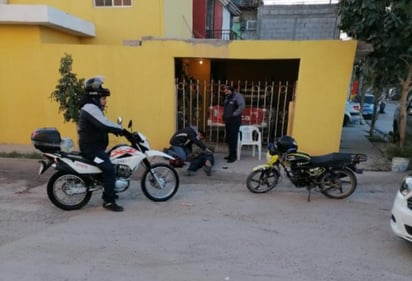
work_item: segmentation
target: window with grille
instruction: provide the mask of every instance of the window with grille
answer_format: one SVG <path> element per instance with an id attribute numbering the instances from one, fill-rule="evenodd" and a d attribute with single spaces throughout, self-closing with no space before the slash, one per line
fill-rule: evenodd
<path id="1" fill-rule="evenodd" d="M 132 4 L 132 0 L 94 0 L 95 4 L 95 7 L 99 7 L 106 6 L 110 7 L 113 6 L 131 6 Z"/>

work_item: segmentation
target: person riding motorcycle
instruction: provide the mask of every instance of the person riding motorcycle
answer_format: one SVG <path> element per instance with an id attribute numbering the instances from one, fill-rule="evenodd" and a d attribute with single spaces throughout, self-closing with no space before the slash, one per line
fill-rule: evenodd
<path id="1" fill-rule="evenodd" d="M 104 114 L 104 108 L 106 104 L 106 99 L 110 94 L 110 90 L 102 87 L 104 79 L 96 76 L 86 80 L 84 88 L 85 94 L 81 100 L 79 105 L 80 111 L 78 127 L 79 147 L 83 156 L 89 160 L 94 162 L 103 172 L 103 184 L 104 190 L 102 195 L 103 203 L 103 207 L 109 210 L 118 212 L 123 211 L 123 207 L 117 205 L 115 201 L 118 197 L 115 193 L 115 170 L 106 151 L 109 142 L 108 133 L 114 134 L 118 136 L 124 134 L 124 129 L 119 125 L 108 120 Z"/>

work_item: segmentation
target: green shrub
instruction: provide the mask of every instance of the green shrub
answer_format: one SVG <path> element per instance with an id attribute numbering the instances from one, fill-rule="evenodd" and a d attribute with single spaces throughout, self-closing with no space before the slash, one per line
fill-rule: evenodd
<path id="1" fill-rule="evenodd" d="M 42 154 L 35 152 L 26 153 L 22 153 L 14 151 L 10 151 L 12 152 L 0 152 L 0 157 L 7 158 L 17 158 L 34 159 L 42 159 Z"/>
<path id="2" fill-rule="evenodd" d="M 79 102 L 84 94 L 83 83 L 84 85 L 84 78 L 78 79 L 76 74 L 72 72 L 72 68 L 73 60 L 72 56 L 68 54 L 64 54 L 64 57 L 60 59 L 60 64 L 59 73 L 61 74 L 61 78 L 59 79 L 54 91 L 50 95 L 51 100 L 59 103 L 59 113 L 63 112 L 64 121 L 77 123 L 79 119 Z"/>
<path id="3" fill-rule="evenodd" d="M 408 158 L 412 160 L 412 145 L 408 145 L 402 148 L 397 145 L 388 145 L 386 149 L 386 157 L 387 155 L 388 159 L 392 159 L 394 157 L 401 157 Z"/>

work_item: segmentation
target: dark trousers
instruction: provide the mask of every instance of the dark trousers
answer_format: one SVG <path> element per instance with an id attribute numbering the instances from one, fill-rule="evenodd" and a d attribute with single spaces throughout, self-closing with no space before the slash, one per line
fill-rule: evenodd
<path id="1" fill-rule="evenodd" d="M 114 189 L 115 185 L 115 171 L 113 166 L 108 155 L 105 151 L 82 151 L 82 155 L 86 158 L 92 161 L 102 170 L 103 174 L 103 185 L 104 189 L 103 193 L 102 198 L 105 202 L 115 202 L 115 193 Z"/>
<path id="2" fill-rule="evenodd" d="M 226 123 L 225 123 L 226 143 L 228 144 L 229 156 L 228 154 L 229 159 L 236 159 L 237 157 L 237 146 L 239 129 L 241 124 L 241 120 L 232 120 Z"/>
<path id="3" fill-rule="evenodd" d="M 191 160 L 188 170 L 192 171 L 196 171 L 197 170 L 204 166 L 207 160 L 211 161 L 211 165 L 214 165 L 215 160 L 213 154 L 209 153 L 202 153 L 198 155 Z"/>

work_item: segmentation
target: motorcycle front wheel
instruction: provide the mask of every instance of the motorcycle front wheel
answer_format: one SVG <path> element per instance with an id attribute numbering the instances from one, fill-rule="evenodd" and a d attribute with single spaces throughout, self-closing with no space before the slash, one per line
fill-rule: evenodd
<path id="1" fill-rule="evenodd" d="M 47 185 L 47 192 L 49 200 L 56 206 L 61 209 L 66 210 L 75 210 L 80 209 L 86 205 L 90 200 L 92 193 L 86 187 L 84 180 L 78 175 L 63 171 L 59 171 L 52 176 L 49 181 Z"/>
<path id="2" fill-rule="evenodd" d="M 249 190 L 250 191 L 254 193 L 265 193 L 273 189 L 277 184 L 279 180 L 280 176 L 279 172 L 277 170 L 273 169 L 259 169 L 261 170 L 252 171 L 248 176 L 246 181 L 246 185 Z"/>
<path id="3" fill-rule="evenodd" d="M 336 199 L 342 199 L 346 198 L 352 194 L 355 190 L 357 186 L 357 181 L 356 177 L 352 171 L 348 169 L 342 169 L 340 170 L 336 170 L 325 173 L 321 179 L 319 184 L 322 194 L 329 198 Z"/>
<path id="4" fill-rule="evenodd" d="M 178 189 L 179 185 L 179 178 L 177 173 L 174 168 L 167 164 L 163 163 L 158 163 L 151 165 L 150 169 L 148 169 L 143 173 L 141 181 L 141 185 L 142 191 L 146 197 L 153 201 L 157 202 L 166 201 L 175 195 Z"/>

